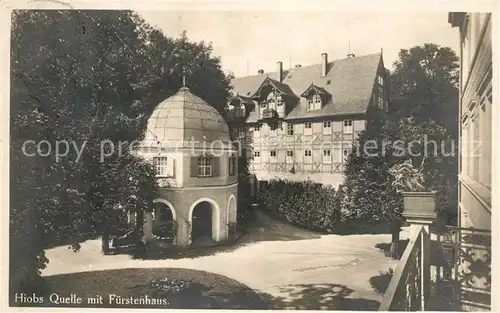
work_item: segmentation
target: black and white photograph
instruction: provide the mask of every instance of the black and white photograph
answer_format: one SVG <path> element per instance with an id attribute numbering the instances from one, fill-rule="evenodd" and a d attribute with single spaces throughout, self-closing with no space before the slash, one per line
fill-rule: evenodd
<path id="1" fill-rule="evenodd" d="M 397 2 L 364 2 L 350 8 L 346 2 L 300 1 L 209 3 L 85 3 L 32 1 L 29 6 L 3 2 L 4 64 L 1 152 L 5 195 L 3 215 L 4 285 L 3 301 L 6 311 L 65 309 L 69 312 L 99 308 L 155 310 L 176 309 L 380 311 L 495 311 L 499 304 L 493 295 L 497 286 L 492 276 L 494 229 L 492 191 L 497 161 L 492 157 L 497 140 L 499 112 L 495 106 L 497 69 L 495 65 L 496 1 L 470 2 L 468 7 L 427 5 L 427 1 L 407 3 L 396 12 Z"/>

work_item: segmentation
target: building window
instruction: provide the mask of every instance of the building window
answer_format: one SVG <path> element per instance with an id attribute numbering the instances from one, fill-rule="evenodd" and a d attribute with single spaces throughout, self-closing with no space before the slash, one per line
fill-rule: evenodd
<path id="1" fill-rule="evenodd" d="M 198 158 L 198 176 L 201 177 L 208 177 L 212 176 L 213 172 L 213 158 L 203 156 Z"/>
<path id="2" fill-rule="evenodd" d="M 330 149 L 327 149 L 323 150 L 323 163 L 331 163 L 331 151 Z"/>
<path id="3" fill-rule="evenodd" d="M 344 164 L 346 162 L 348 157 L 350 153 L 350 149 L 348 148 L 344 148 L 343 151 L 343 160 Z"/>
<path id="4" fill-rule="evenodd" d="M 326 128 L 331 128 L 331 121 L 327 121 L 323 122 L 323 127 Z"/>
<path id="5" fill-rule="evenodd" d="M 237 158 L 234 154 L 229 157 L 229 176 L 233 176 L 236 175 L 236 170 Z"/>
<path id="6" fill-rule="evenodd" d="M 294 135 L 294 124 L 289 123 L 288 125 L 287 123 L 287 134 L 290 135 Z"/>
<path id="7" fill-rule="evenodd" d="M 169 176 L 168 169 L 168 162 L 167 157 L 154 157 L 153 160 L 155 171 L 156 176 L 161 177 L 165 177 Z"/>
<path id="8" fill-rule="evenodd" d="M 354 133 L 353 132 L 353 121 L 351 120 L 344 120 L 343 123 L 343 133 L 348 134 Z"/>
<path id="9" fill-rule="evenodd" d="M 277 106 L 281 106 L 283 105 L 283 101 L 282 96 L 278 96 L 277 99 Z"/>
<path id="10" fill-rule="evenodd" d="M 271 150 L 270 152 L 270 156 L 272 157 L 276 157 L 276 151 L 275 150 Z"/>
<path id="11" fill-rule="evenodd" d="M 307 99 L 307 110 L 313 110 L 314 106 L 314 99 L 311 97 Z"/>
<path id="12" fill-rule="evenodd" d="M 241 127 L 239 129 L 239 137 L 241 138 L 245 137 L 245 128 Z"/>
<path id="13" fill-rule="evenodd" d="M 258 157 L 256 158 L 260 157 L 260 151 L 255 151 L 254 153 L 254 157 Z"/>
<path id="14" fill-rule="evenodd" d="M 305 154 L 303 154 L 307 157 L 311 157 L 312 155 L 312 154 L 311 150 L 305 150 Z"/>
<path id="15" fill-rule="evenodd" d="M 294 152 L 290 150 L 291 151 L 287 151 L 287 156 L 289 157 L 293 157 L 294 153 Z"/>
<path id="16" fill-rule="evenodd" d="M 384 81 L 383 77 L 379 75 L 378 78 L 378 84 L 382 86 L 384 85 Z"/>
<path id="17" fill-rule="evenodd" d="M 321 109 L 322 105 L 322 100 L 320 96 L 320 95 L 315 94 L 313 98 L 314 98 L 314 109 L 316 110 Z"/>
<path id="18" fill-rule="evenodd" d="M 258 125 L 255 125 L 254 129 L 257 133 L 258 131 L 259 133 L 261 126 L 257 124 Z"/>
<path id="19" fill-rule="evenodd" d="M 272 131 L 276 131 L 277 127 L 277 125 L 275 124 L 271 124 L 270 127 L 271 132 Z"/>
<path id="20" fill-rule="evenodd" d="M 307 99 L 307 109 L 310 110 L 316 110 L 321 109 L 322 105 L 322 100 L 320 95 L 316 94 Z"/>
<path id="21" fill-rule="evenodd" d="M 304 124 L 306 129 L 311 129 L 312 127 L 312 126 L 311 122 L 307 122 Z"/>

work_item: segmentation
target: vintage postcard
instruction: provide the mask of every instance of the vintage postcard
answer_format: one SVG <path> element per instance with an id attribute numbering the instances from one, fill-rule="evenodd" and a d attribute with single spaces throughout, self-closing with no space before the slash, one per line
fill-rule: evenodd
<path id="1" fill-rule="evenodd" d="M 492 200 L 496 161 L 493 157 L 498 128 L 495 54 L 496 1 L 443 6 L 435 3 L 362 2 L 348 3 L 316 1 L 166 3 L 46 2 L 3 2 L 4 57 L 2 161 L 5 202 L 3 211 L 5 286 L 2 300 L 7 311 L 67 309 L 196 309 L 394 311 L 495 311 L 493 265 Z"/>

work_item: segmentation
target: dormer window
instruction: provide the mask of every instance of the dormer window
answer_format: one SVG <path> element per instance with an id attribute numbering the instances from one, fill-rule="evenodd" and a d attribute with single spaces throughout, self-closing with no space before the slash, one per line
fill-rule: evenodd
<path id="1" fill-rule="evenodd" d="M 317 94 L 313 96 L 314 102 L 314 109 L 320 109 L 322 105 L 322 101 L 320 95 Z"/>
<path id="2" fill-rule="evenodd" d="M 241 106 L 235 106 L 235 110 L 234 110 L 236 118 L 237 117 L 244 117 L 245 115 L 245 108 L 244 104 L 239 105 Z"/>
<path id="3" fill-rule="evenodd" d="M 282 106 L 283 104 L 283 100 L 281 95 L 278 95 L 276 101 L 277 99 L 277 106 Z"/>
<path id="4" fill-rule="evenodd" d="M 309 98 L 307 100 L 307 109 L 309 110 L 313 110 L 314 105 L 314 101 L 313 97 Z"/>
<path id="5" fill-rule="evenodd" d="M 317 110 L 322 109 L 323 105 L 330 100 L 332 96 L 328 91 L 321 87 L 316 86 L 312 83 L 307 89 L 307 90 L 302 93 L 301 97 L 305 98 L 307 102 L 307 110 Z"/>
<path id="6" fill-rule="evenodd" d="M 315 94 L 313 95 L 307 99 L 307 106 L 308 110 L 317 110 L 322 108 L 322 99 L 320 95 L 319 94 Z"/>

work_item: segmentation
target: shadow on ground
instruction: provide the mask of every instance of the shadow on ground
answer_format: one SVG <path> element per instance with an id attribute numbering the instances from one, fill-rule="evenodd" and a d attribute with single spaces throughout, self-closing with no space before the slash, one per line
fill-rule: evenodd
<path id="1" fill-rule="evenodd" d="M 153 269 L 134 268 L 126 269 L 85 272 L 50 276 L 46 277 L 45 301 L 34 306 L 65 307 L 111 308 L 161 308 L 184 309 L 270 309 L 269 305 L 254 291 L 245 285 L 227 277 L 209 272 L 188 269 L 174 268 L 159 268 Z M 74 294 L 83 299 L 82 305 L 59 305 L 48 302 L 50 293 L 55 293 L 64 297 Z M 89 303 L 88 299 L 95 299 L 96 295 L 101 295 L 103 299 L 102 304 Z M 115 295 L 114 300 L 110 302 L 110 295 Z M 147 304 L 145 298 L 149 299 Z"/>
<path id="2" fill-rule="evenodd" d="M 390 257 L 390 251 L 391 243 L 378 243 L 374 246 L 377 248 L 381 250 L 384 254 L 386 256 Z M 407 239 L 405 240 L 401 240 L 399 241 L 398 250 L 398 255 L 400 258 L 403 254 L 409 242 L 409 240 Z"/>
<path id="3" fill-rule="evenodd" d="M 391 268 L 386 272 L 380 272 L 379 275 L 369 278 L 369 282 L 373 290 L 379 294 L 384 295 L 386 291 L 393 276 L 393 271 Z"/>
<path id="4" fill-rule="evenodd" d="M 140 259 L 156 260 L 167 259 L 196 258 L 213 255 L 226 252 L 230 252 L 249 244 L 265 241 L 291 241 L 313 239 L 320 238 L 323 234 L 298 227 L 287 222 L 277 220 L 260 211 L 256 211 L 254 219 L 240 236 L 229 241 L 218 245 L 205 247 L 196 245 L 189 248 L 170 246 L 165 248 L 159 247 L 153 247 L 149 248 L 145 251 L 139 251 L 130 254 L 135 258 Z"/>
<path id="5" fill-rule="evenodd" d="M 264 302 L 274 309 L 318 310 L 352 310 L 371 311 L 378 310 L 380 303 L 375 300 L 356 298 L 348 298 L 353 292 L 353 290 L 343 285 L 337 284 L 293 284 L 281 287 L 277 290 L 285 296 L 276 297 L 269 294 L 259 294 Z"/>

